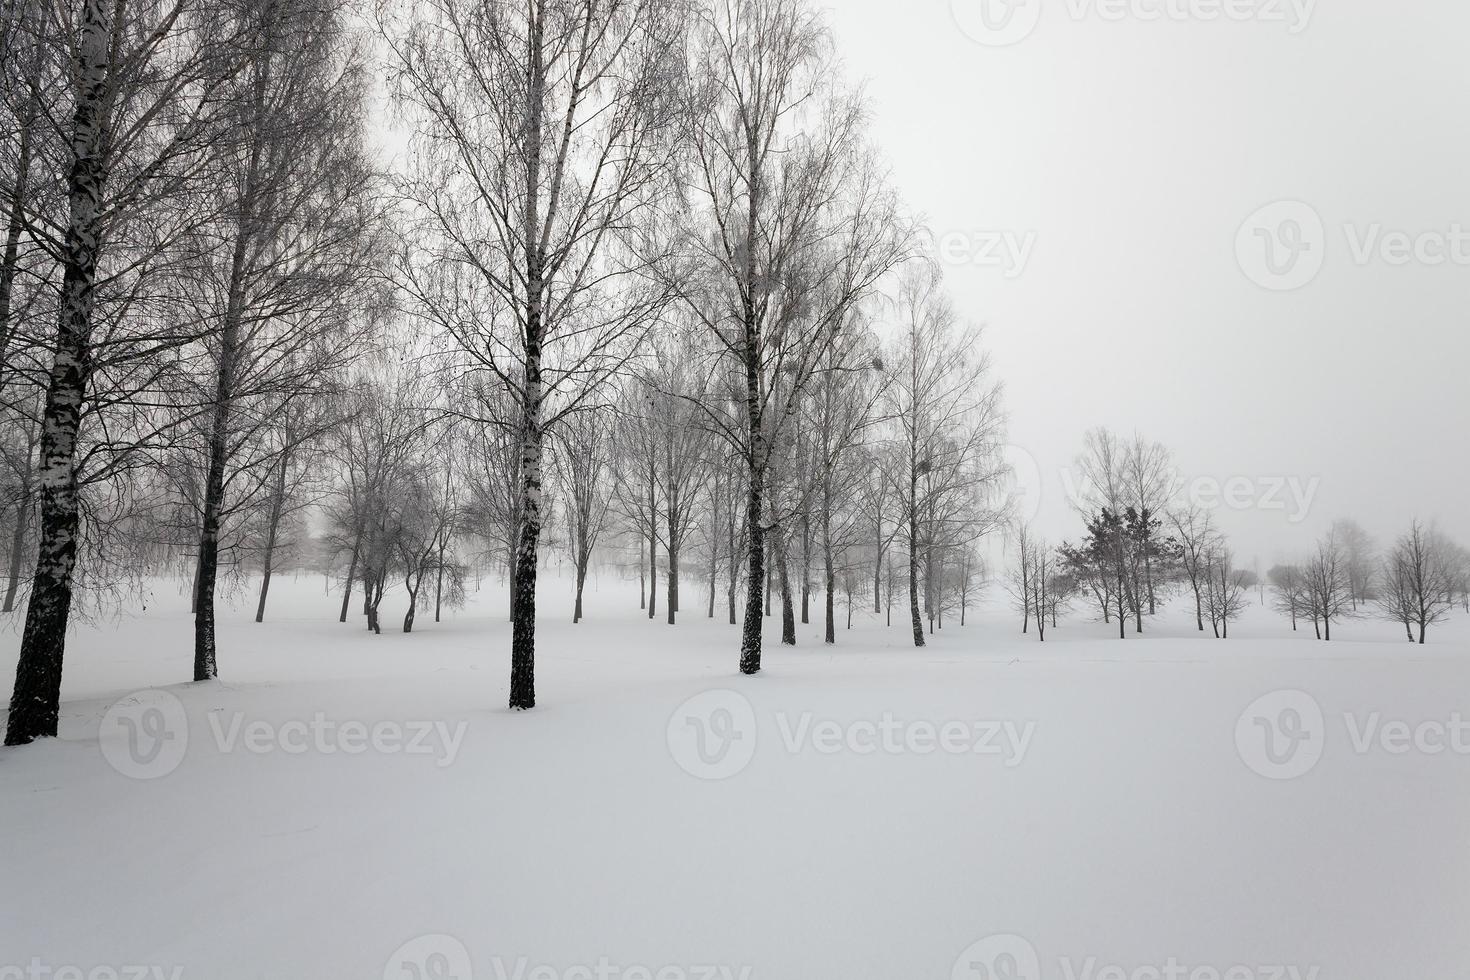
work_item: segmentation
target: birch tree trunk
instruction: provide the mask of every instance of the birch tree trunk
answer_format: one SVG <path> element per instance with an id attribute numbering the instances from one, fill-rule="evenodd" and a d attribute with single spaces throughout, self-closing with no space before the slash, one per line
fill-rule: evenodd
<path id="1" fill-rule="evenodd" d="M 90 372 L 94 292 L 100 248 L 100 212 L 105 180 L 102 155 L 109 135 L 104 133 L 111 8 L 100 0 L 87 0 L 82 5 L 74 52 L 76 80 L 67 192 L 70 213 L 61 262 L 63 270 L 55 353 L 50 373 L 39 448 L 40 519 L 37 564 L 30 593 L 7 726 L 6 745 L 17 745 L 56 735 L 65 640 L 69 618 L 80 521 L 76 459 L 81 412 Z"/>
<path id="2" fill-rule="evenodd" d="M 262 623 L 272 574 L 272 564 L 284 502 L 287 470 L 289 463 L 290 452 L 287 448 L 282 453 L 268 521 L 267 538 L 262 561 L 262 580 L 255 620 Z"/>

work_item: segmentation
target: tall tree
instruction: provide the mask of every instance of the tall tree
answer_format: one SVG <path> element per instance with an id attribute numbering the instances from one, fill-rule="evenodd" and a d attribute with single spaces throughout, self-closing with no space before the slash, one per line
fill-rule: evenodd
<path id="1" fill-rule="evenodd" d="M 228 123 L 221 92 L 241 66 L 243 50 L 233 21 L 207 0 L 172 0 L 163 4 L 132 0 L 57 0 L 39 5 L 37 33 L 51 49 L 43 60 L 65 68 L 66 84 L 42 114 L 58 128 L 59 166 L 66 204 L 54 215 L 31 213 L 30 228 L 61 266 L 61 284 L 38 447 L 39 523 L 37 552 L 6 736 L 7 745 L 56 734 L 60 683 L 82 523 L 82 487 L 114 474 L 175 420 L 155 424 L 146 408 L 94 441 L 86 423 L 105 411 L 117 417 L 157 399 L 160 360 L 192 336 L 157 309 L 161 275 L 174 245 L 211 212 L 198 193 L 212 173 Z"/>
<path id="2" fill-rule="evenodd" d="M 248 0 L 237 8 L 246 66 L 224 90 L 233 124 L 220 175 L 221 218 L 195 235 L 202 253 L 200 318 L 209 328 L 203 343 L 208 380 L 198 395 L 205 406 L 203 481 L 195 601 L 194 681 L 216 677 L 215 593 L 222 526 L 233 510 L 252 504 L 293 444 L 278 445 L 273 455 L 261 432 L 292 400 L 318 397 L 331 376 L 363 348 L 354 329 L 370 321 L 346 314 L 382 243 L 375 241 L 371 174 L 362 153 L 365 73 L 337 6 L 320 0 Z"/>
<path id="3" fill-rule="evenodd" d="M 675 130 L 683 6 L 673 0 L 380 0 L 380 24 L 391 53 L 394 90 L 414 132 L 407 178 L 400 183 L 418 246 L 399 263 L 399 279 L 415 314 L 443 333 L 463 375 L 489 377 L 512 397 L 519 454 L 520 525 L 515 557 L 509 705 L 516 710 L 535 706 L 534 660 L 538 550 L 543 523 L 543 457 L 547 432 L 569 413 L 584 407 L 623 365 L 664 303 L 665 291 L 644 275 L 655 251 L 636 233 L 659 200 Z"/>
<path id="4" fill-rule="evenodd" d="M 743 389 L 731 412 L 709 405 L 710 420 L 744 460 L 746 489 L 746 602 L 738 666 L 748 675 L 761 669 L 761 613 L 771 519 L 768 480 L 775 455 L 787 450 L 803 396 L 851 311 L 906 254 L 909 240 L 899 221 L 895 199 L 876 166 L 864 133 L 865 109 L 861 96 L 843 85 L 833 59 L 829 30 L 806 0 L 722 0 L 704 9 L 692 48 L 696 91 L 688 117 L 691 151 L 684 179 L 689 209 L 683 254 L 669 275 L 690 314 L 704 326 L 718 353 L 737 366 Z"/>

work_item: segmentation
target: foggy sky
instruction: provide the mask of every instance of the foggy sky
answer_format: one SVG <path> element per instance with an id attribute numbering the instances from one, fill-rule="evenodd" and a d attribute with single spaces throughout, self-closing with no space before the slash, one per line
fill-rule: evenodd
<path id="1" fill-rule="evenodd" d="M 988 341 L 1005 387 L 1012 455 L 1042 475 L 1021 479 L 1040 532 L 1056 541 L 1080 531 L 1064 492 L 1065 474 L 1091 425 L 1138 432 L 1171 446 L 1184 475 L 1233 486 L 1234 503 L 1217 511 L 1244 565 L 1303 553 L 1333 517 L 1354 516 L 1385 545 L 1416 514 L 1470 540 L 1467 503 L 1470 339 L 1464 326 L 1470 290 L 1470 175 L 1465 150 L 1470 91 L 1464 62 L 1470 7 L 1445 0 L 1399 5 L 1347 0 L 1304 0 L 1028 0 L 1012 0 L 1012 33 L 1039 9 L 1033 31 L 1008 47 L 979 44 L 958 25 L 1006 24 L 1000 5 L 988 21 L 976 20 L 980 0 L 827 0 L 848 77 L 867 80 L 875 134 L 908 206 L 922 213 L 948 251 L 947 281 L 963 315 L 988 325 Z M 1286 508 L 1252 506 L 1275 487 Z M 1313 492 L 1303 514 L 1284 487 Z"/>

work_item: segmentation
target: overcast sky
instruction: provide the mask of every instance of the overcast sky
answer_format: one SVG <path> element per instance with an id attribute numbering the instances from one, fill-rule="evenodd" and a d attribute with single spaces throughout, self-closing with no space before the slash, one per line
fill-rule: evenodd
<path id="1" fill-rule="evenodd" d="M 826 0 L 849 77 L 867 80 L 877 136 L 909 206 L 925 215 L 949 254 L 948 283 L 964 315 L 984 323 L 1006 392 L 1014 459 L 1041 472 L 1038 527 L 1054 540 L 1077 534 L 1062 475 L 1091 425 L 1141 432 L 1170 446 L 1186 476 L 1211 478 L 1235 497 L 1220 513 L 1245 564 L 1258 555 L 1263 565 L 1301 551 L 1336 516 L 1355 516 L 1383 542 L 1416 514 L 1470 539 L 1468 484 L 1470 239 L 1470 177 L 1464 132 L 1470 121 L 1470 86 L 1465 67 L 1470 5 L 1448 0 L 1389 5 L 1368 0 L 1228 0 L 1008 0 L 956 1 Z"/>

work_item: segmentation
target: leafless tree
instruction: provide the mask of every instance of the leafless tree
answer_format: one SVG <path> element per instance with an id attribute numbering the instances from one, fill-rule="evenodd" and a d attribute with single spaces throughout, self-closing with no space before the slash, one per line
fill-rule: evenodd
<path id="1" fill-rule="evenodd" d="M 216 677 L 215 592 L 222 526 L 233 512 L 255 502 L 245 483 L 262 493 L 270 471 L 282 468 L 260 431 L 293 400 L 321 397 L 321 385 L 364 349 L 357 328 L 373 321 L 345 312 L 365 299 L 354 297 L 380 251 L 370 168 L 362 152 L 366 74 L 339 10 L 321 0 L 251 0 L 238 10 L 245 65 L 222 91 L 232 124 L 221 154 L 220 218 L 197 229 L 191 240 L 199 252 L 197 316 L 207 327 L 201 356 L 208 366 L 198 398 L 206 407 L 203 437 L 205 450 L 195 602 L 194 680 Z M 279 444 L 275 451 L 289 455 L 295 444 Z"/>
<path id="2" fill-rule="evenodd" d="M 414 313 L 449 339 L 465 373 L 491 377 L 511 396 L 516 408 L 514 431 L 520 445 L 520 536 L 515 554 L 510 707 L 524 710 L 535 705 L 534 664 L 538 549 L 543 523 L 543 461 L 546 433 L 570 413 L 583 408 L 624 364 L 662 306 L 666 292 L 643 274 L 657 257 L 636 230 L 648 227 L 642 216 L 658 204 L 676 130 L 683 5 L 667 0 L 381 0 L 378 18 L 392 58 L 393 91 L 415 135 L 401 192 L 408 204 L 415 246 L 400 262 L 399 277 Z"/>
<path id="3" fill-rule="evenodd" d="M 1410 643 L 1415 641 L 1413 628 L 1417 627 L 1417 643 L 1424 644 L 1428 626 L 1443 620 L 1454 607 L 1460 585 L 1457 549 L 1453 543 L 1435 527 L 1426 527 L 1416 520 L 1396 542 L 1384 560 L 1381 576 L 1382 588 L 1376 600 L 1385 615 L 1404 624 Z"/>
<path id="4" fill-rule="evenodd" d="M 37 555 L 5 741 L 12 745 L 55 734 L 63 657 L 82 527 L 83 492 L 127 470 L 178 421 L 152 412 L 173 351 L 191 337 L 189 324 L 169 314 L 168 300 L 178 298 L 163 282 L 181 240 L 211 213 L 202 191 L 214 174 L 220 143 L 231 123 L 222 93 L 243 63 L 244 45 L 232 18 L 221 6 L 202 0 L 145 3 L 138 0 L 37 0 L 34 31 L 43 46 L 39 59 L 66 79 L 39 113 L 51 129 L 65 203 L 54 211 L 29 211 L 28 231 L 61 267 L 55 334 L 36 338 L 38 349 L 49 354 L 38 449 L 39 521 Z M 111 419 L 103 431 L 94 424 L 102 414 Z"/>
<path id="5" fill-rule="evenodd" d="M 908 566 L 910 616 L 915 646 L 924 646 L 924 617 L 921 613 L 921 584 L 925 586 L 922 604 L 932 627 L 937 611 L 938 565 L 946 549 L 970 543 L 996 523 L 1000 515 L 983 512 L 984 489 L 1001 475 L 998 455 L 1000 426 L 999 387 L 989 378 L 990 370 L 977 328 L 961 328 L 934 266 L 917 262 L 906 271 L 898 293 L 899 332 L 889 364 L 888 413 L 893 420 L 896 450 L 890 479 L 903 506 Z"/>
<path id="6" fill-rule="evenodd" d="M 1309 612 L 1319 639 L 1330 641 L 1332 622 L 1351 612 L 1352 584 L 1344 547 L 1332 529 L 1318 543 L 1315 552 L 1305 566 L 1305 580 Z"/>
<path id="7" fill-rule="evenodd" d="M 1206 592 L 1210 586 L 1209 567 L 1210 556 L 1222 548 L 1221 535 L 1215 527 L 1210 513 L 1197 506 L 1171 509 L 1167 518 L 1174 532 L 1180 568 L 1189 584 L 1195 600 L 1197 628 L 1202 633 Z"/>
<path id="8" fill-rule="evenodd" d="M 1240 616 L 1247 604 L 1247 572 L 1234 568 L 1232 554 L 1221 541 L 1216 541 L 1206 555 L 1204 567 L 1206 585 L 1205 592 L 1205 604 L 1216 638 L 1228 638 L 1229 624 Z"/>
<path id="9" fill-rule="evenodd" d="M 688 117 L 691 149 L 685 183 L 689 204 L 682 256 L 669 275 L 690 314 L 703 324 L 718 352 L 739 367 L 743 391 L 735 406 L 710 405 L 710 421 L 740 454 L 746 467 L 747 593 L 739 666 L 743 673 L 757 673 L 761 664 L 761 611 L 772 508 L 766 494 L 774 455 L 788 451 L 802 398 L 852 311 L 905 255 L 909 241 L 898 219 L 896 201 L 874 161 L 864 133 L 865 108 L 860 95 L 844 87 L 833 60 L 829 30 L 807 0 L 721 0 L 702 11 L 692 46 L 696 89 Z"/>
<path id="10" fill-rule="evenodd" d="M 574 624 L 583 618 L 583 591 L 593 552 L 607 525 L 612 498 L 610 433 L 602 420 L 588 411 L 569 417 L 557 435 L 556 466 L 566 499 L 568 543 L 575 574 Z"/>

